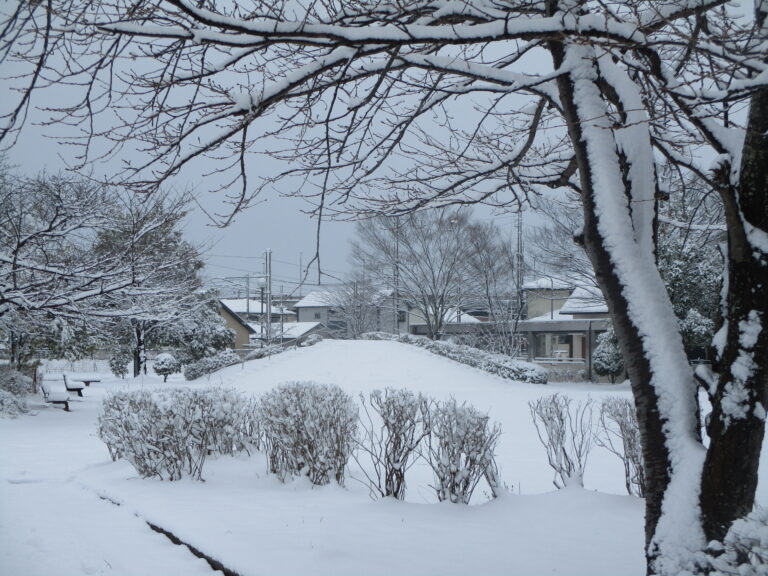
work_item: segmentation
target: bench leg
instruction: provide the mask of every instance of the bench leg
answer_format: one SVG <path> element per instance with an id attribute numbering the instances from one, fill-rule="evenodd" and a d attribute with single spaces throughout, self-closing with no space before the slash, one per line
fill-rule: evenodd
<path id="1" fill-rule="evenodd" d="M 83 393 L 82 389 L 78 389 L 77 392 L 79 397 L 83 397 Z"/>
<path id="2" fill-rule="evenodd" d="M 64 410 L 68 412 L 70 412 L 69 403 L 68 401 L 64 401 Z"/>

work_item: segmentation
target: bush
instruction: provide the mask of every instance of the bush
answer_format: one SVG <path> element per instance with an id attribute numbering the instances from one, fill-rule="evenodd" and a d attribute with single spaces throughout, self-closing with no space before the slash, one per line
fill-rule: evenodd
<path id="1" fill-rule="evenodd" d="M 255 349 L 247 353 L 245 357 L 244 356 L 244 361 L 248 361 L 253 360 L 260 359 L 278 354 L 285 351 L 286 349 L 279 345 L 271 345 Z"/>
<path id="2" fill-rule="evenodd" d="M 166 353 L 161 353 L 154 359 L 153 368 L 156 374 L 163 377 L 165 382 L 167 381 L 167 377 L 172 374 L 177 373 L 181 371 L 181 364 L 172 354 Z"/>
<path id="3" fill-rule="evenodd" d="M 253 415 L 250 405 L 237 391 L 215 388 L 199 390 L 179 389 L 148 391 L 129 391 L 112 394 L 104 399 L 98 422 L 98 435 L 107 446 L 112 459 L 126 458 L 142 477 L 155 477 L 167 480 L 177 480 L 186 475 L 201 480 L 205 459 L 209 453 L 230 454 L 246 449 L 253 425 L 249 420 Z"/>
<path id="4" fill-rule="evenodd" d="M 321 342 L 324 338 L 319 334 L 311 334 L 297 344 L 302 347 L 307 347 L 315 345 Z"/>
<path id="5" fill-rule="evenodd" d="M 713 576 L 768 576 L 768 509 L 758 507 L 745 517 L 734 522 L 722 543 L 713 541 L 709 546 Z"/>
<path id="6" fill-rule="evenodd" d="M 428 402 L 421 394 L 417 395 L 408 390 L 387 388 L 383 391 L 375 389 L 369 396 L 370 411 L 363 395 L 360 396 L 366 419 L 361 418 L 361 425 L 363 429 L 363 438 L 358 444 L 359 448 L 370 457 L 373 469 L 370 474 L 364 466 L 360 466 L 372 495 L 384 497 L 390 496 L 403 500 L 405 496 L 405 473 L 414 461 L 421 441 L 428 433 Z"/>
<path id="7" fill-rule="evenodd" d="M 583 487 L 583 477 L 592 443 L 593 436 L 592 411 L 592 400 L 572 406 L 571 398 L 557 393 L 529 402 L 530 413 L 539 438 L 546 451 L 549 465 L 555 470 L 553 484 L 559 489 L 574 481 Z"/>
<path id="8" fill-rule="evenodd" d="M 433 353 L 496 375 L 506 379 L 538 384 L 546 384 L 548 378 L 546 369 L 532 363 L 516 360 L 504 355 L 491 353 L 467 346 L 432 340 L 422 337 L 407 334 L 403 335 L 397 335 L 380 332 L 371 332 L 362 335 L 361 339 L 372 340 L 392 340 L 421 347 Z"/>
<path id="9" fill-rule="evenodd" d="M 435 489 L 439 500 L 455 503 L 469 504 L 473 492 L 480 480 L 484 478 L 489 486 L 493 497 L 497 496 L 500 488 L 497 467 L 495 461 L 495 449 L 501 430 L 498 424 L 490 424 L 489 417 L 466 403 L 459 405 L 453 397 L 450 400 L 432 405 L 429 413 L 428 460 L 435 476 Z"/>
<path id="10" fill-rule="evenodd" d="M 234 352 L 228 349 L 220 352 L 213 356 L 207 357 L 193 363 L 186 365 L 184 369 L 184 376 L 186 380 L 193 380 L 214 372 L 222 368 L 236 364 L 241 362 L 241 358 Z"/>
<path id="11" fill-rule="evenodd" d="M 264 395 L 260 402 L 259 418 L 268 450 L 270 470 L 284 480 L 291 475 L 306 475 L 314 485 L 328 484 L 332 478 L 343 485 L 345 467 L 354 446 L 357 429 L 357 408 L 352 398 L 338 386 L 308 382 L 289 382 L 281 385 Z"/>
<path id="12" fill-rule="evenodd" d="M 598 445 L 607 449 L 622 460 L 625 473 L 625 484 L 628 494 L 644 498 L 645 492 L 644 464 L 640 434 L 634 404 L 627 399 L 615 396 L 608 396 L 602 399 L 598 433 L 594 438 Z"/>
<path id="13" fill-rule="evenodd" d="M 121 378 L 125 378 L 129 371 L 128 366 L 132 359 L 132 353 L 123 347 L 118 349 L 114 350 L 109 360 L 109 367 L 113 374 Z"/>
<path id="14" fill-rule="evenodd" d="M 15 417 L 28 411 L 27 403 L 25 398 L 11 393 L 4 389 L 0 389 L 0 415 L 4 416 Z"/>
<path id="15" fill-rule="evenodd" d="M 22 397 L 32 393 L 32 379 L 29 377 L 15 370 L 9 369 L 2 369 L 0 372 L 0 389 L 9 393 L 17 397 Z"/>
<path id="16" fill-rule="evenodd" d="M 616 337 L 612 327 L 606 331 L 598 335 L 596 341 L 596 345 L 592 357 L 593 367 L 596 373 L 610 378 L 611 383 L 615 382 L 616 377 L 620 376 L 624 371 L 623 357 Z"/>

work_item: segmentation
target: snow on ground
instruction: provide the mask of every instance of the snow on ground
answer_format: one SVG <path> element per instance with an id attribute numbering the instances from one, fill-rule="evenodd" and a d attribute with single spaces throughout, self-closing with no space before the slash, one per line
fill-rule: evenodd
<path id="1" fill-rule="evenodd" d="M 480 574 L 643 574 L 643 501 L 624 495 L 620 462 L 603 450 L 594 447 L 585 478 L 585 487 L 553 492 L 552 475 L 528 414 L 527 401 L 548 393 L 565 392 L 578 401 L 608 393 L 629 394 L 625 388 L 594 384 L 529 385 L 511 382 L 400 343 L 381 341 L 325 341 L 318 345 L 235 366 L 189 384 L 174 375 L 166 385 L 227 385 L 257 395 L 286 380 L 311 380 L 338 384 L 354 395 L 384 386 L 405 387 L 441 398 L 452 395 L 487 411 L 504 429 L 497 455 L 503 479 L 513 493 L 490 503 L 479 488 L 471 507 L 437 503 L 429 485 L 432 476 L 424 465 L 415 466 L 408 478 L 408 501 L 371 500 L 364 486 L 350 477 L 344 486 L 312 487 L 303 479 L 283 484 L 267 473 L 263 456 L 209 459 L 204 472 L 205 482 L 142 480 L 127 462 L 112 463 L 96 432 L 95 421 L 105 391 L 129 387 L 163 387 L 160 377 L 148 376 L 124 382 L 102 374 L 103 382 L 85 389 L 85 398 L 74 400 L 71 414 L 35 401 L 36 414 L 0 422 L 0 574 L 24 575 L 135 574 L 192 575 L 213 573 L 208 565 L 147 527 L 145 519 L 169 531 L 241 575 Z M 763 473 L 758 499 L 768 501 Z M 348 474 L 360 476 L 353 464 Z"/>

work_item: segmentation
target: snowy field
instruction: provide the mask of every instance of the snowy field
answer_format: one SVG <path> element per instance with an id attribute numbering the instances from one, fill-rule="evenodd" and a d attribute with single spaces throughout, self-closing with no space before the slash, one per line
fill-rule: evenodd
<path id="1" fill-rule="evenodd" d="M 214 573 L 208 564 L 149 528 L 147 522 L 169 531 L 239 575 L 442 575 L 495 574 L 643 575 L 643 501 L 625 495 L 621 462 L 600 447 L 593 447 L 585 477 L 585 487 L 553 491 L 552 474 L 530 418 L 527 401 L 555 392 L 567 393 L 577 401 L 613 393 L 630 396 L 626 386 L 557 383 L 544 386 L 511 382 L 400 343 L 379 341 L 326 341 L 318 345 L 231 367 L 189 384 L 175 374 L 166 385 L 155 375 L 122 381 L 107 375 L 72 402 L 71 414 L 33 399 L 34 414 L 0 421 L 0 574 L 26 576 L 98 574 L 143 575 L 192 575 Z M 371 499 L 353 462 L 345 486 L 312 487 L 303 479 L 283 484 L 266 473 L 266 461 L 260 454 L 206 461 L 205 482 L 141 480 L 128 463 L 110 461 L 105 445 L 96 437 L 96 421 L 102 398 L 108 390 L 139 387 L 224 385 L 257 395 L 291 379 L 335 383 L 353 395 L 388 386 L 404 387 L 436 397 L 467 400 L 502 424 L 503 432 L 496 456 L 508 494 L 491 502 L 479 487 L 471 506 L 438 504 L 430 486 L 431 474 L 424 464 L 416 464 L 408 478 L 407 502 Z M 767 463 L 762 457 L 758 501 L 768 505 Z"/>

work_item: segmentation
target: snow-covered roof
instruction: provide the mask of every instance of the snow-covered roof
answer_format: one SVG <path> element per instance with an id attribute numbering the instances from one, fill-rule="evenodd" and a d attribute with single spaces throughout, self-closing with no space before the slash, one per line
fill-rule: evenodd
<path id="1" fill-rule="evenodd" d="M 541 290 L 545 289 L 550 290 L 552 289 L 557 290 L 566 290 L 572 288 L 572 284 L 556 279 L 547 277 L 543 277 L 538 279 L 525 282 L 522 287 L 523 289 L 530 290 Z"/>
<path id="2" fill-rule="evenodd" d="M 592 287 L 579 287 L 574 290 L 559 311 L 563 314 L 591 314 L 608 313 L 607 305 L 602 294 L 599 289 Z"/>
<path id="3" fill-rule="evenodd" d="M 295 308 L 310 307 L 323 307 L 330 306 L 333 299 L 333 294 L 327 290 L 316 290 L 310 292 L 294 305 Z"/>
<path id="4" fill-rule="evenodd" d="M 221 303 L 227 307 L 231 311 L 237 314 L 245 314 L 249 312 L 252 314 L 259 314 L 263 311 L 266 312 L 266 305 L 263 309 L 260 299 L 250 299 L 240 298 L 238 299 L 220 299 Z M 277 307 L 273 305 L 271 308 L 271 314 L 276 315 L 295 315 L 295 313 L 285 308 Z"/>
<path id="5" fill-rule="evenodd" d="M 292 322 L 283 324 L 283 329 L 282 334 L 285 339 L 297 339 L 303 336 L 317 327 L 323 325 L 319 322 Z M 272 323 L 272 338 L 275 339 L 280 337 L 280 323 Z M 256 332 L 252 338 L 259 338 L 261 333 L 261 326 L 258 324 L 252 323 L 248 325 Z"/>

